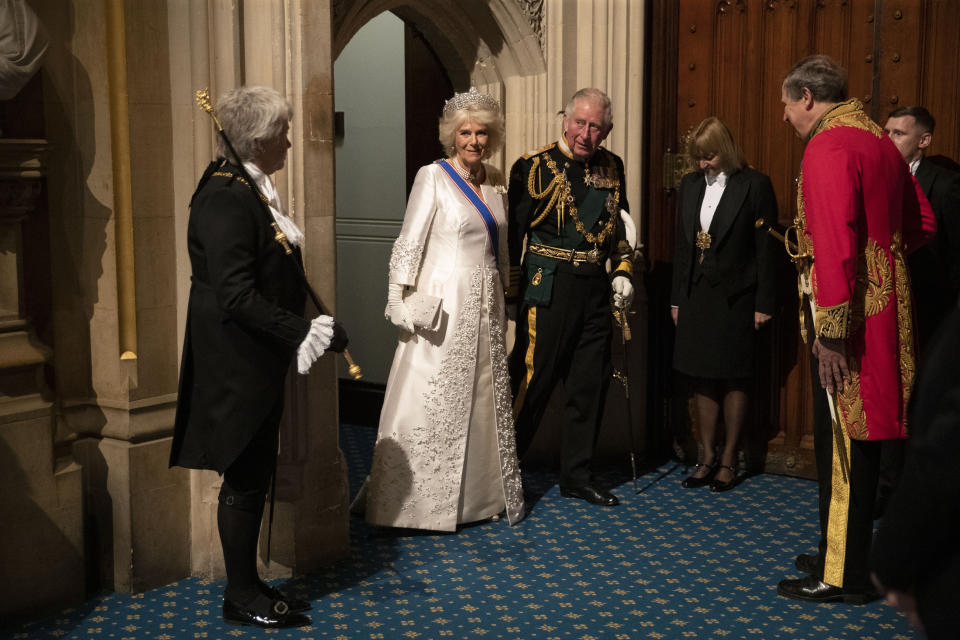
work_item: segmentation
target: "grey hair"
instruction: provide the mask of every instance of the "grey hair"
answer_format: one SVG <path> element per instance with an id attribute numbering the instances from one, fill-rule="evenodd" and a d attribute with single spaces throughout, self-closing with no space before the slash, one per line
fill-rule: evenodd
<path id="1" fill-rule="evenodd" d="M 576 101 L 581 100 L 598 103 L 603 107 L 604 113 L 603 125 L 607 130 L 613 125 L 612 102 L 608 95 L 600 89 L 594 88 L 584 88 L 577 91 L 570 99 L 562 113 L 566 117 L 572 117 Z"/>
<path id="2" fill-rule="evenodd" d="M 484 150 L 484 159 L 502 147 L 505 131 L 505 126 L 503 118 L 499 110 L 484 109 L 474 103 L 462 109 L 454 110 L 444 114 L 439 120 L 439 139 L 448 158 L 454 157 L 456 153 L 456 131 L 467 121 L 473 121 L 485 129 L 488 136 L 487 144 Z"/>
<path id="3" fill-rule="evenodd" d="M 848 98 L 847 73 L 838 63 L 828 56 L 824 55 L 812 55 L 798 62 L 787 74 L 782 85 L 787 97 L 795 101 L 800 99 L 804 88 L 808 89 L 812 98 L 818 102 L 832 103 L 841 102 Z"/>
<path id="4" fill-rule="evenodd" d="M 273 139 L 282 133 L 284 124 L 290 121 L 293 114 L 291 105 L 282 95 L 272 88 L 257 86 L 242 86 L 226 92 L 220 98 L 216 108 L 217 116 L 236 153 L 241 161 L 253 161 L 260 155 L 263 142 Z M 226 158 L 232 162 L 236 162 L 223 140 L 217 136 L 217 155 Z"/>

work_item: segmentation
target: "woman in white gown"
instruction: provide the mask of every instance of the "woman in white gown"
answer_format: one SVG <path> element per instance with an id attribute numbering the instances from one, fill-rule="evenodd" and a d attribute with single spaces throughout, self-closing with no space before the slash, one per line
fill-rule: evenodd
<path id="1" fill-rule="evenodd" d="M 502 173 L 481 161 L 502 143 L 503 121 L 497 101 L 473 88 L 446 101 L 438 130 L 448 158 L 420 168 L 411 191 L 402 227 L 390 257 L 387 316 L 399 329 L 399 341 L 389 376 L 366 496 L 366 520 L 372 524 L 454 532 L 458 524 L 483 520 L 504 512 L 511 525 L 524 517 L 524 501 L 516 453 L 505 345 L 504 287 L 508 279 L 506 191 Z"/>

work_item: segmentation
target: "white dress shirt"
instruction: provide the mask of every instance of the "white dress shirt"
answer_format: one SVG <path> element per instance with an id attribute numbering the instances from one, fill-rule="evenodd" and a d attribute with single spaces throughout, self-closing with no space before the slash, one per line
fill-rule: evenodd
<path id="1" fill-rule="evenodd" d="M 700 211 L 700 223 L 702 230 L 708 231 L 718 204 L 721 198 L 726 185 L 727 175 L 725 172 L 721 172 L 713 177 L 705 175 L 706 187 Z"/>

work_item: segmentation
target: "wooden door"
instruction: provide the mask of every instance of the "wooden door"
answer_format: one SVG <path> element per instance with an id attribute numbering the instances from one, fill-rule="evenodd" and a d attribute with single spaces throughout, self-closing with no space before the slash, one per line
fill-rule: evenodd
<path id="1" fill-rule="evenodd" d="M 782 122 L 781 81 L 792 65 L 807 55 L 820 52 L 836 58 L 848 71 L 850 95 L 863 101 L 873 119 L 882 125 L 892 108 L 913 104 L 925 105 L 938 121 L 930 152 L 956 158 L 960 149 L 960 88 L 960 57 L 955 43 L 960 24 L 956 1 L 948 0 L 653 0 L 649 1 L 648 132 L 646 202 L 649 224 L 645 230 L 649 259 L 651 354 L 650 398 L 659 398 L 648 417 L 658 425 L 671 415 L 669 364 L 665 335 L 673 332 L 668 320 L 669 274 L 673 256 L 675 199 L 670 180 L 674 165 L 667 152 L 675 153 L 682 136 L 710 114 L 727 121 L 752 167 L 770 176 L 777 194 L 780 225 L 790 225 L 796 213 L 795 181 L 804 149 L 792 127 Z M 767 471 L 806 476 L 814 474 L 812 447 L 812 392 L 806 347 L 799 341 L 795 271 L 783 255 L 778 268 L 778 298 L 775 320 L 762 339 L 767 356 L 759 369 L 753 437 L 761 443 Z"/>

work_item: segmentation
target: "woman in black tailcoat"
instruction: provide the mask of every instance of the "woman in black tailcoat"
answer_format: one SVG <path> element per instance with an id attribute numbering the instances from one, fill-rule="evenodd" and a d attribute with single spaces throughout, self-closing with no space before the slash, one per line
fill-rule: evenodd
<path id="1" fill-rule="evenodd" d="M 777 205 L 770 178 L 748 167 L 727 126 L 714 116 L 702 121 L 690 138 L 689 152 L 701 169 L 684 177 L 681 186 L 671 310 L 676 332 L 673 367 L 690 378 L 703 452 L 693 473 L 682 482 L 687 489 L 709 485 L 715 492 L 728 490 L 735 484 L 738 438 L 747 413 L 748 395 L 754 374 L 757 330 L 771 319 L 774 303 L 773 242 L 754 224 L 759 218 L 772 225 L 777 220 Z M 723 450 L 717 460 L 716 429 L 722 407 L 726 435 Z"/>
<path id="2" fill-rule="evenodd" d="M 287 138 L 292 109 L 278 92 L 264 87 L 240 87 L 225 94 L 219 101 L 217 115 L 243 167 L 218 137 L 218 159 L 207 168 L 191 200 L 187 237 L 192 274 L 170 465 L 198 469 L 211 469 L 223 474 L 217 518 L 227 577 L 222 616 L 229 623 L 270 627 L 309 625 L 310 619 L 301 613 L 310 607 L 308 602 L 289 598 L 259 580 L 256 565 L 256 549 L 265 498 L 276 463 L 285 377 L 294 355 L 303 374 L 326 349 L 343 350 L 347 340 L 331 317 L 322 315 L 310 321 L 304 318 L 305 294 L 300 277 L 302 233 L 285 211 L 269 175 L 283 167 L 290 143 Z M 294 252 L 290 256 L 276 240 L 274 225 L 284 231 Z"/>

